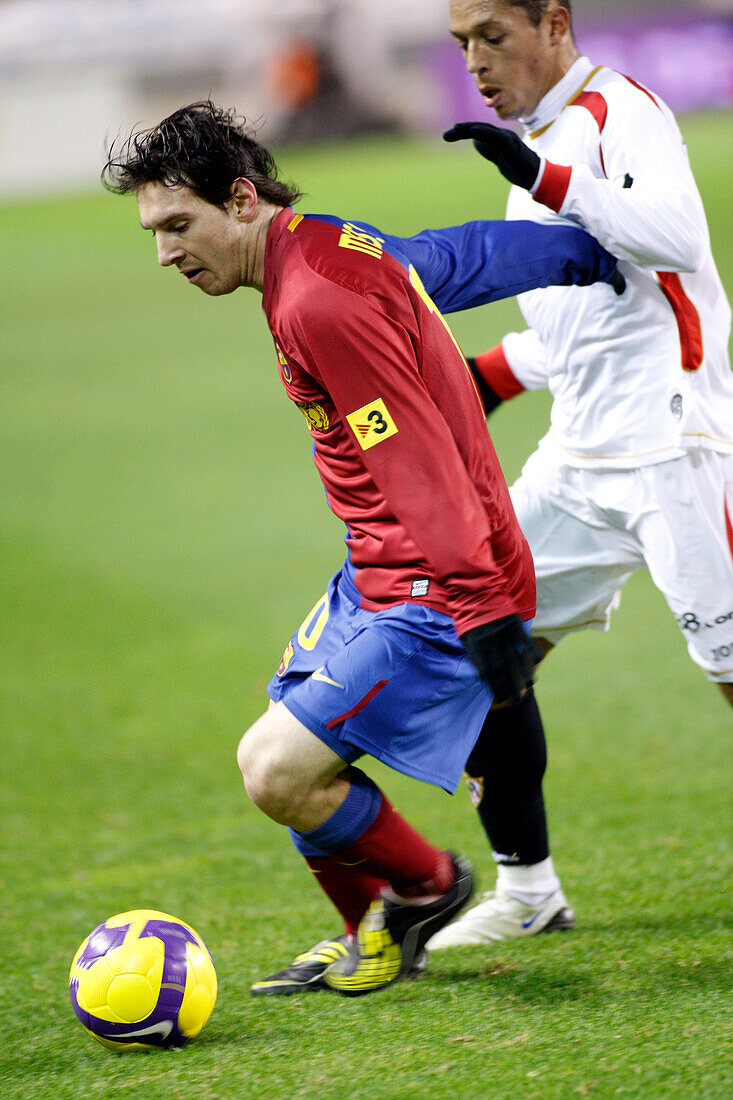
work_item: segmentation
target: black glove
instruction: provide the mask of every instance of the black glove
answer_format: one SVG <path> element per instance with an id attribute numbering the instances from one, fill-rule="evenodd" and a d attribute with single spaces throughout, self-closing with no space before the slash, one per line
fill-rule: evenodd
<path id="1" fill-rule="evenodd" d="M 527 634 L 518 615 L 513 614 L 469 630 L 460 636 L 470 661 L 476 666 L 480 676 L 492 691 L 496 702 L 519 702 L 526 689 L 534 683 L 533 673 L 534 667 L 541 659 L 541 655 Z"/>
<path id="2" fill-rule="evenodd" d="M 495 164 L 508 181 L 527 190 L 532 188 L 538 176 L 541 164 L 541 158 L 525 145 L 519 136 L 513 131 L 486 123 L 476 122 L 464 122 L 456 124 L 442 135 L 447 143 L 471 138 L 476 149 L 482 156 Z M 617 295 L 622 295 L 627 287 L 624 276 L 616 269 L 608 280 Z"/>
<path id="3" fill-rule="evenodd" d="M 537 178 L 541 163 L 540 157 L 525 145 L 519 136 L 513 131 L 486 123 L 474 122 L 464 122 L 456 124 L 442 135 L 446 142 L 453 142 L 466 139 L 472 139 L 476 149 L 481 155 L 495 164 L 508 181 L 527 190 L 531 189 Z"/>

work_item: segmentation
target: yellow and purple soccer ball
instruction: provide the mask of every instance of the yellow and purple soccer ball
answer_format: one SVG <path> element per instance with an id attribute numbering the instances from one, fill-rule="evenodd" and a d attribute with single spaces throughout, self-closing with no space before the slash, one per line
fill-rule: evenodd
<path id="1" fill-rule="evenodd" d="M 69 978 L 71 1003 L 84 1028 L 102 1044 L 116 1051 L 177 1047 L 184 1045 L 199 1033 L 211 1014 L 217 995 L 217 975 L 211 954 L 201 937 L 186 923 L 168 914 L 153 910 L 133 910 L 109 918 L 92 931 L 80 946 L 72 961 Z"/>

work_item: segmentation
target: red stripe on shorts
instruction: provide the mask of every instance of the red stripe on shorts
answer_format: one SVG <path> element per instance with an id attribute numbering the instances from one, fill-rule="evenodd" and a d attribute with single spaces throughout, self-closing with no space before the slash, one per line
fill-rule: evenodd
<path id="1" fill-rule="evenodd" d="M 326 728 L 329 730 L 359 713 L 378 693 L 389 682 L 386 680 L 380 680 L 369 691 L 355 706 L 348 711 L 326 723 Z"/>
<path id="2" fill-rule="evenodd" d="M 727 501 L 724 496 L 724 510 L 727 536 L 729 545 L 731 551 L 731 555 L 733 558 L 733 526 L 727 505 Z"/>

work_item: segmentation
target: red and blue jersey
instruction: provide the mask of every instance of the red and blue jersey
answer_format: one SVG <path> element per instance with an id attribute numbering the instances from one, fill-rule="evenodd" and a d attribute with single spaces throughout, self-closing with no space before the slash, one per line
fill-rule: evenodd
<path id="1" fill-rule="evenodd" d="M 281 377 L 288 395 L 303 411 L 314 442 L 314 458 L 332 510 L 347 526 L 348 565 L 364 609 L 376 611 L 402 602 L 416 602 L 450 615 L 458 633 L 514 612 L 529 620 L 535 612 L 534 573 L 529 549 L 517 523 L 500 466 L 486 428 L 483 408 L 463 355 L 428 291 L 447 309 L 463 308 L 554 281 L 582 282 L 607 277 L 614 261 L 582 231 L 563 227 L 567 248 L 553 228 L 525 223 L 532 240 L 524 239 L 516 223 L 482 223 L 400 239 L 337 218 L 295 214 L 287 208 L 274 220 L 267 237 L 263 306 L 275 341 Z"/>

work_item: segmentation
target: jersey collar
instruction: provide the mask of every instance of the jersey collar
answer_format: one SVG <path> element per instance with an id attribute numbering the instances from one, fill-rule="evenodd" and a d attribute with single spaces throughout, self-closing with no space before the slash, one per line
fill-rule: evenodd
<path id="1" fill-rule="evenodd" d="M 267 232 L 265 251 L 263 290 L 263 298 L 262 303 L 264 311 L 267 315 L 271 303 L 277 280 L 277 259 L 278 245 L 292 222 L 296 223 L 303 218 L 294 214 L 292 207 L 285 207 L 274 219 Z"/>
<path id="2" fill-rule="evenodd" d="M 553 86 L 540 102 L 532 115 L 520 120 L 530 138 L 536 138 L 552 124 L 562 111 L 580 92 L 598 70 L 587 57 L 580 57 L 557 84 Z"/>

